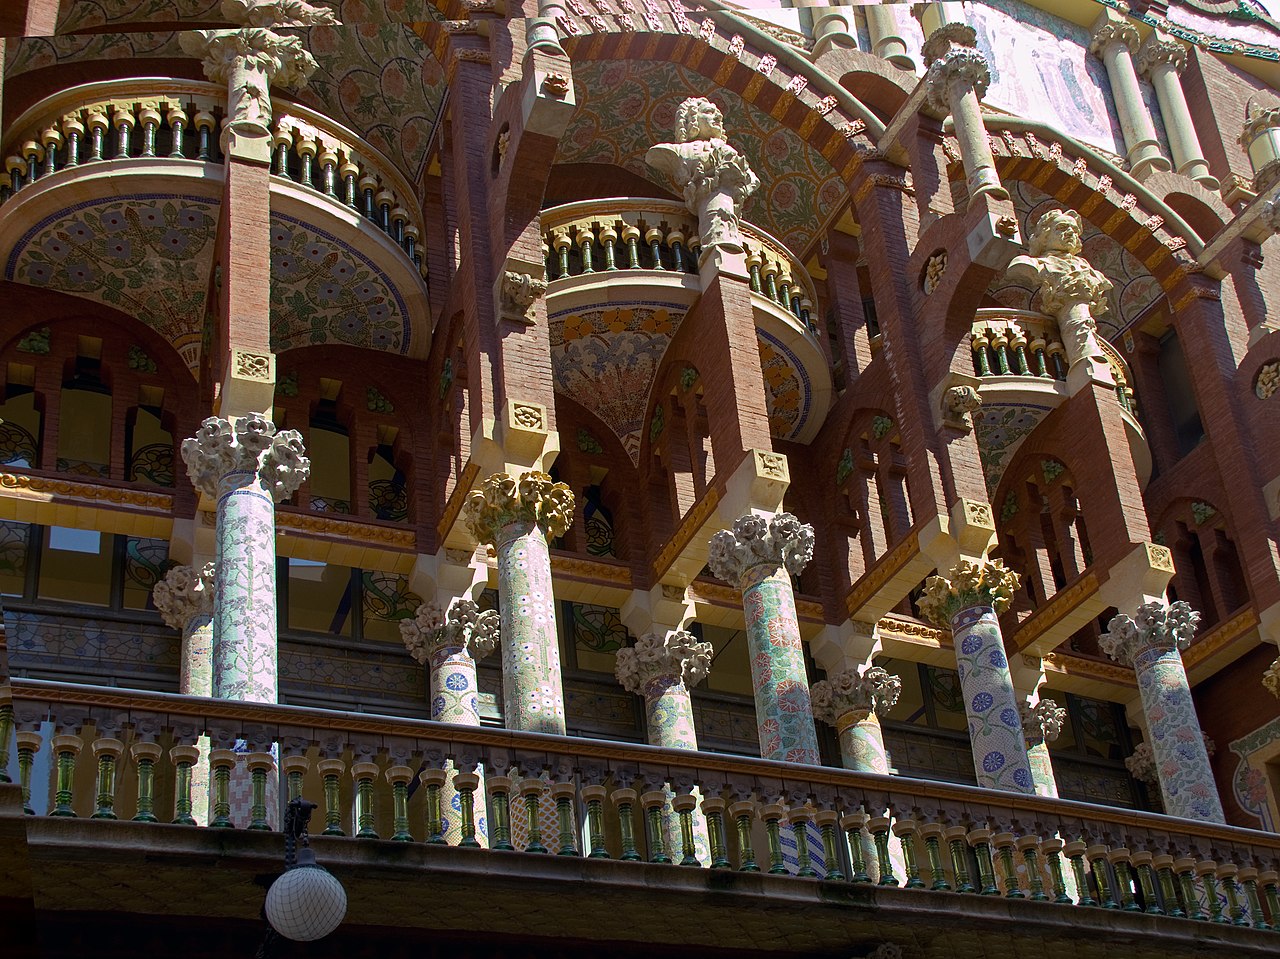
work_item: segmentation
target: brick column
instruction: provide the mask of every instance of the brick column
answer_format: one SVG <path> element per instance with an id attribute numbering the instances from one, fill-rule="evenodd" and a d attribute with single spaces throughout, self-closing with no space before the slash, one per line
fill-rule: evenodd
<path id="1" fill-rule="evenodd" d="M 970 737 L 978 786 L 1034 795 L 1034 782 L 1026 750 L 1023 730 L 997 615 L 1009 607 L 1019 577 L 999 561 L 961 561 L 946 577 L 935 575 L 927 581 L 925 595 L 919 605 L 922 614 L 937 625 L 951 628 L 960 681 L 965 699 Z"/>
<path id="2" fill-rule="evenodd" d="M 868 667 L 860 674 L 852 669 L 843 670 L 813 685 L 811 692 L 814 717 L 836 728 L 838 734 L 842 763 L 849 770 L 889 774 L 889 762 L 878 717 L 893 708 L 901 693 L 901 680 L 880 667 Z"/>
<path id="3" fill-rule="evenodd" d="M 1180 653 L 1193 639 L 1200 617 L 1187 603 L 1179 601 L 1167 606 L 1162 600 L 1140 604 L 1133 618 L 1123 612 L 1112 619 L 1108 632 L 1100 638 L 1100 647 L 1115 661 L 1134 667 L 1166 814 L 1189 819 L 1222 823 L 1226 822 Z"/>
<path id="4" fill-rule="evenodd" d="M 565 735 L 565 716 L 548 540 L 562 535 L 572 521 L 574 496 L 565 484 L 553 482 L 547 474 L 533 471 L 522 474 L 519 482 L 505 473 L 493 474 L 469 496 L 463 511 L 464 523 L 478 542 L 496 548 L 500 599 L 505 722 L 508 728 Z"/>
<path id="5" fill-rule="evenodd" d="M 709 564 L 715 576 L 741 589 L 753 682 L 761 754 L 762 758 L 817 765 L 820 761 L 793 592 L 790 577 L 800 573 L 813 556 L 813 528 L 786 512 L 767 517 L 749 514 L 736 519 L 732 530 L 721 530 L 710 541 Z"/>

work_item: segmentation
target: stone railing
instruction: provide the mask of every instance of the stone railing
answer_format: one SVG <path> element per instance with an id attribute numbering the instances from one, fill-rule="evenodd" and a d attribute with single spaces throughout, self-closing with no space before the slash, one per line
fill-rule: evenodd
<path id="1" fill-rule="evenodd" d="M 681 203 L 652 199 L 611 198 L 566 204 L 543 211 L 541 220 L 548 279 L 552 281 L 589 274 L 628 270 L 642 270 L 697 274 L 700 244 L 696 220 Z M 812 316 L 815 302 L 812 283 L 802 265 L 776 240 L 750 224 L 741 223 L 752 291 L 789 311 L 811 333 L 816 331 Z"/>
<path id="2" fill-rule="evenodd" d="M 142 78 L 85 84 L 67 89 L 35 104 L 12 124 L 3 146 L 4 170 L 0 175 L 0 203 L 23 189 L 65 170 L 102 162 L 145 158 L 220 164 L 219 135 L 225 107 L 226 89 L 213 83 L 162 78 Z M 385 157 L 351 131 L 313 111 L 282 99 L 274 102 L 272 171 L 364 216 L 395 241 L 421 272 L 423 227 L 411 185 Z"/>
<path id="3" fill-rule="evenodd" d="M 696 865 L 906 888 L 1052 902 L 1063 910 L 1090 905 L 1268 930 L 1280 922 L 1280 835 L 1069 801 L 831 768 L 390 717 L 14 680 L 12 716 L 0 707 L 0 764 L 15 738 L 25 802 L 35 758 L 42 750 L 55 771 L 48 815 L 192 822 L 190 783 L 200 735 L 208 736 L 212 826 L 267 829 L 268 778 L 279 768 L 281 797 L 304 796 L 319 802 L 325 833 L 443 844 L 441 793 L 457 789 L 461 844 L 474 846 L 479 832 L 491 850 Z M 232 816 L 229 781 L 239 775 L 250 779 L 250 805 Z M 96 788 L 90 791 L 76 769 L 88 763 L 96 769 Z"/>
<path id="4" fill-rule="evenodd" d="M 980 377 L 1005 376 L 1025 376 L 1065 381 L 1069 362 L 1056 320 L 1038 312 L 1006 309 L 978 309 L 975 314 L 971 337 L 974 371 Z M 1123 409 L 1136 417 L 1136 405 L 1127 364 L 1110 343 L 1098 338 L 1116 381 L 1116 395 Z"/>

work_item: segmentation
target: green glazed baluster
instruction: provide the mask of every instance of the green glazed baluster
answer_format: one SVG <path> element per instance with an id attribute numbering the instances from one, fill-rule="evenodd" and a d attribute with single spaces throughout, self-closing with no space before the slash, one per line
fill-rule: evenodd
<path id="1" fill-rule="evenodd" d="M 590 848 L 587 858 L 610 858 L 604 840 L 603 817 L 603 801 L 606 795 L 605 787 L 598 785 L 582 787 L 582 797 L 586 805 L 586 810 Z"/>
<path id="2" fill-rule="evenodd" d="M 325 827 L 321 834 L 327 836 L 345 836 L 342 825 L 340 777 L 346 766 L 340 758 L 322 759 L 317 765 L 317 770 L 322 775 L 324 806 Z"/>
<path id="3" fill-rule="evenodd" d="M 770 863 L 769 874 L 788 875 L 788 870 L 783 859 L 780 838 L 780 820 L 783 813 L 782 806 L 777 804 L 767 804 L 761 811 L 761 817 L 765 823 Z"/>
<path id="4" fill-rule="evenodd" d="M 575 819 L 572 805 L 577 791 L 574 783 L 557 783 L 552 785 L 551 792 L 556 804 L 559 833 L 559 848 L 556 855 L 563 856 L 580 856 L 576 843 Z"/>
<path id="5" fill-rule="evenodd" d="M 501 851 L 515 851 L 511 841 L 510 809 L 509 805 L 510 799 L 511 781 L 509 777 L 490 776 L 487 781 L 491 799 L 491 828 L 492 834 L 491 849 Z"/>
<path id="6" fill-rule="evenodd" d="M 635 790 L 627 788 L 613 790 L 611 798 L 615 805 L 618 813 L 622 851 L 621 860 L 626 861 L 641 861 L 642 857 L 638 852 L 635 840 L 635 828 L 633 810 L 637 797 Z"/>
<path id="7" fill-rule="evenodd" d="M 755 805 L 749 799 L 732 804 L 729 810 L 736 823 L 739 852 L 739 864 L 738 871 L 747 872 L 758 872 L 761 870 L 755 860 L 751 831 L 751 822 L 754 815 Z"/>
<path id="8" fill-rule="evenodd" d="M 732 865 L 728 858 L 727 849 L 727 839 L 724 815 L 725 811 L 725 801 L 716 797 L 703 798 L 702 808 L 708 827 L 711 860 L 710 869 L 731 869 Z"/>
<path id="9" fill-rule="evenodd" d="M 114 820 L 118 817 L 114 811 L 117 765 L 119 756 L 123 753 L 124 745 L 120 740 L 108 738 L 96 740 L 93 744 L 93 750 L 98 762 L 96 809 L 91 818 Z"/>
<path id="10" fill-rule="evenodd" d="M 894 875 L 889 849 L 889 821 L 887 817 L 877 817 L 870 820 L 868 824 L 875 845 L 880 876 L 878 885 L 889 886 L 899 886 L 898 881 Z"/>
<path id="11" fill-rule="evenodd" d="M 460 839 L 458 844 L 460 848 L 482 848 L 476 837 L 476 828 L 474 806 L 474 794 L 480 783 L 480 778 L 475 772 L 455 772 L 453 782 L 454 787 L 458 791 L 460 820 Z"/>
<path id="12" fill-rule="evenodd" d="M 522 796 L 525 802 L 528 833 L 528 840 L 525 851 L 530 853 L 544 854 L 549 851 L 542 843 L 539 818 L 540 804 L 540 798 L 545 789 L 545 785 L 541 779 L 531 778 L 523 781 L 521 785 Z"/>
<path id="13" fill-rule="evenodd" d="M 669 865 L 672 861 L 666 850 L 666 839 L 662 813 L 666 794 L 660 789 L 644 793 L 640 798 L 645 811 L 646 837 L 650 853 L 649 862 Z"/>
<path id="14" fill-rule="evenodd" d="M 76 817 L 73 807 L 73 792 L 75 765 L 78 754 L 84 744 L 79 736 L 65 734 L 54 736 L 51 743 L 56 759 L 56 779 L 55 808 L 48 813 L 54 817 Z"/>
<path id="15" fill-rule="evenodd" d="M 163 752 L 157 743 L 135 742 L 130 749 L 137 768 L 137 794 L 136 813 L 132 821 L 152 823 L 159 822 L 154 813 L 154 764 Z M 229 795 L 230 763 L 224 770 L 228 800 L 225 811 L 229 814 Z M 229 751 L 223 751 L 229 754 L 231 763 L 235 762 L 235 754 Z M 226 825 L 231 825 L 228 819 Z"/>
<path id="16" fill-rule="evenodd" d="M 255 752 L 248 755 L 247 764 L 250 771 L 251 797 L 250 823 L 247 829 L 257 831 L 269 831 L 270 827 L 267 821 L 266 790 L 268 773 L 275 768 L 274 757 L 269 752 Z"/>

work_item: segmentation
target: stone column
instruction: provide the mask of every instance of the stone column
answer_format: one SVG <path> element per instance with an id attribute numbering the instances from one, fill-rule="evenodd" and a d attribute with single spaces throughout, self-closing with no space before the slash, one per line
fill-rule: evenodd
<path id="1" fill-rule="evenodd" d="M 1247 152 L 1254 174 L 1252 187 L 1255 193 L 1262 194 L 1280 181 L 1280 105 L 1263 106 L 1255 100 L 1250 100 L 1246 109 L 1246 117 L 1239 140 Z"/>
<path id="2" fill-rule="evenodd" d="M 1050 699 L 1039 699 L 1034 705 L 1024 701 L 1019 702 L 1019 707 L 1027 753 L 1035 791 L 1039 796 L 1058 797 L 1056 781 L 1047 744 L 1057 739 L 1067 716 L 1066 710 Z"/>
<path id="3" fill-rule="evenodd" d="M 704 679 L 709 671 L 714 650 L 710 643 L 700 642 L 688 631 L 677 629 L 660 633 L 651 632 L 640 637 L 635 646 L 621 649 L 617 653 L 615 671 L 619 682 L 629 691 L 644 698 L 648 741 L 650 745 L 673 749 L 698 750 L 690 690 Z M 678 819 L 671 807 L 672 792 L 669 788 L 664 810 L 669 855 L 678 861 L 682 844 Z M 710 843 L 704 818 L 695 806 L 693 814 L 695 854 L 701 865 L 710 866 Z"/>
<path id="4" fill-rule="evenodd" d="M 478 542 L 496 548 L 501 622 L 505 722 L 508 728 L 565 735 L 565 716 L 548 540 L 563 535 L 573 520 L 574 496 L 564 483 L 554 483 L 547 474 L 533 471 L 524 473 L 518 481 L 503 472 L 491 475 L 479 490 L 470 492 L 463 513 L 465 525 Z"/>
<path id="5" fill-rule="evenodd" d="M 1095 21 L 1092 28 L 1091 52 L 1103 59 L 1107 69 L 1126 147 L 1130 173 L 1140 181 L 1152 170 L 1170 170 L 1170 162 L 1160 154 L 1155 130 L 1143 99 L 1133 58 L 1139 43 L 1138 31 L 1124 17 L 1110 10 L 1104 10 Z"/>
<path id="6" fill-rule="evenodd" d="M 275 503 L 294 494 L 311 470 L 300 434 L 294 430 L 277 431 L 273 423 L 256 413 L 229 421 L 216 417 L 206 419 L 195 437 L 184 440 L 181 450 L 190 478 L 198 490 L 215 501 L 217 546 L 214 612 L 212 693 L 216 698 L 271 703 L 278 701 Z"/>
<path id="7" fill-rule="evenodd" d="M 657 144 L 646 153 L 646 163 L 672 177 L 682 189 L 688 207 L 698 218 L 701 240 L 700 267 L 711 265 L 712 276 L 722 270 L 745 275 L 744 247 L 739 222 L 739 212 L 745 202 L 759 187 L 759 180 L 740 153 L 727 143 L 722 114 L 715 104 L 703 97 L 684 100 L 677 110 L 673 143 Z"/>
<path id="8" fill-rule="evenodd" d="M 901 680 L 880 667 L 871 666 L 860 674 L 852 669 L 843 670 L 813 685 L 811 693 L 814 717 L 836 728 L 838 734 L 842 763 L 846 769 L 887 775 L 890 771 L 888 758 L 878 717 L 892 709 L 901 694 Z"/>
<path id="9" fill-rule="evenodd" d="M 866 18 L 873 53 L 902 69 L 913 70 L 915 65 L 908 53 L 891 5 L 875 3 L 864 5 L 862 9 Z"/>
<path id="10" fill-rule="evenodd" d="M 1055 317 L 1067 352 L 1068 364 L 1068 389 L 1073 394 L 1091 380 L 1114 385 L 1109 365 L 1098 338 L 1096 318 L 1109 310 L 1108 297 L 1112 284 L 1082 256 L 1082 219 L 1076 211 L 1052 209 L 1042 214 L 1035 224 L 1028 242 L 1029 255 L 1019 255 L 1012 260 L 1006 273 L 1009 278 L 1037 285 L 1041 309 Z"/>
<path id="11" fill-rule="evenodd" d="M 979 105 L 990 84 L 990 71 L 985 59 L 975 46 L 976 34 L 972 27 L 952 22 L 933 32 L 921 49 L 928 67 L 925 77 L 927 107 L 936 117 L 952 116 L 970 199 L 986 194 L 1007 199 L 1008 193 L 1000 181 Z"/>
<path id="12" fill-rule="evenodd" d="M 1149 78 L 1155 90 L 1163 119 L 1175 168 L 1178 173 L 1194 180 L 1213 192 L 1220 188 L 1218 180 L 1211 175 L 1194 127 L 1191 115 L 1179 77 L 1186 65 L 1186 51 L 1182 42 L 1159 30 L 1153 30 L 1142 43 L 1138 51 L 1137 64 L 1139 71 Z"/>
<path id="13" fill-rule="evenodd" d="M 153 589 L 153 602 L 168 626 L 181 632 L 179 692 L 184 695 L 211 698 L 213 694 L 213 615 L 215 584 L 215 565 L 208 562 L 198 572 L 190 566 L 178 566 L 169 570 Z M 209 808 L 209 763 L 210 743 L 205 735 L 197 739 L 198 757 L 191 770 L 192 815 L 199 825 L 207 825 Z"/>
<path id="14" fill-rule="evenodd" d="M 737 518 L 731 530 L 718 531 L 710 541 L 709 564 L 714 576 L 741 589 L 753 682 L 761 756 L 766 759 L 818 765 L 820 761 L 794 598 L 790 576 L 799 574 L 813 556 L 813 528 L 787 512 L 768 517 L 750 514 Z"/>
<path id="15" fill-rule="evenodd" d="M 1034 782 L 1025 746 L 1023 730 L 997 615 L 1008 609 L 1019 580 L 1017 574 L 1005 568 L 1001 561 L 962 561 L 947 576 L 931 575 L 919 606 L 922 614 L 938 626 L 951 629 L 966 709 L 978 786 L 1034 795 Z"/>
<path id="16" fill-rule="evenodd" d="M 1226 822 L 1180 653 L 1193 639 L 1200 617 L 1187 603 L 1179 601 L 1167 606 L 1162 600 L 1140 604 L 1134 617 L 1121 613 L 1112 619 L 1108 632 L 1100 638 L 1100 646 L 1112 659 L 1135 668 L 1143 711 L 1149 730 L 1149 739 L 1166 814 L 1190 819 L 1221 823 Z"/>
<path id="17" fill-rule="evenodd" d="M 853 28 L 853 8 L 849 6 L 830 6 L 812 9 L 813 21 L 812 35 L 814 39 L 813 54 L 816 59 L 831 48 L 844 49 L 857 49 L 856 33 Z"/>
<path id="18" fill-rule="evenodd" d="M 429 718 L 434 721 L 477 727 L 481 725 L 478 702 L 477 662 L 498 647 L 500 632 L 499 614 L 492 610 L 481 612 L 474 601 L 464 598 L 454 601 L 444 613 L 436 603 L 424 603 L 417 608 L 414 618 L 402 620 L 399 627 L 403 641 L 411 656 L 428 670 Z M 453 784 L 454 773 L 450 764 L 448 778 L 441 792 L 445 840 L 452 845 L 458 845 L 462 839 L 459 794 Z M 475 839 L 487 848 L 487 825 L 482 815 L 477 824 Z M 485 796 L 483 779 L 475 794 Z"/>

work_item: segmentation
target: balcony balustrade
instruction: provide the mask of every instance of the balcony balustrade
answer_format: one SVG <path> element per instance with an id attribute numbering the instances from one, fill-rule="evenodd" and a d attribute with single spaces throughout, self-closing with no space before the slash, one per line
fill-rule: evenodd
<path id="1" fill-rule="evenodd" d="M 99 164 L 141 160 L 170 161 L 220 165 L 219 132 L 225 110 L 226 89 L 212 83 L 161 78 L 142 78 L 77 85 L 34 104 L 12 124 L 2 151 L 6 167 L 0 174 L 0 205 L 36 184 L 76 175 L 70 172 Z M 377 150 L 341 125 L 294 102 L 273 100 L 273 174 L 358 213 L 392 239 L 422 274 L 421 240 L 424 229 L 411 185 Z"/>
<path id="2" fill-rule="evenodd" d="M 697 274 L 700 245 L 697 221 L 683 204 L 653 199 L 612 198 L 567 204 L 543 211 L 541 221 L 548 279 L 552 281 L 597 273 L 633 270 Z M 745 221 L 741 225 L 752 292 L 787 311 L 809 334 L 817 334 L 812 315 L 815 296 L 806 270 L 780 242 Z"/>
<path id="3" fill-rule="evenodd" d="M 4 768 L 14 723 L 23 801 L 28 803 L 33 765 L 42 749 L 54 770 L 49 816 L 174 822 L 194 827 L 190 785 L 201 734 L 211 748 L 211 829 L 266 829 L 267 778 L 279 764 L 282 795 L 317 800 L 326 834 L 444 845 L 440 801 L 448 775 L 459 796 L 450 815 L 461 816 L 460 846 L 478 847 L 479 817 L 486 818 L 492 871 L 505 853 L 543 853 L 793 875 L 796 882 L 814 879 L 1047 903 L 1044 922 L 1060 923 L 1053 911 L 1095 907 L 1271 931 L 1280 923 L 1280 835 L 1062 800 L 851 771 L 627 744 L 292 707 L 233 702 L 15 679 L 11 713 L 0 707 L 0 769 Z M 252 783 L 248 821 L 233 821 L 228 783 L 245 746 Z M 544 809 L 542 832 L 535 814 L 518 849 L 511 827 L 515 807 L 530 814 Z M 710 843 L 699 862 L 695 834 L 704 828 Z M 782 850 L 793 836 L 796 859 L 787 868 Z M 950 908 L 964 916 L 963 899 Z"/>

